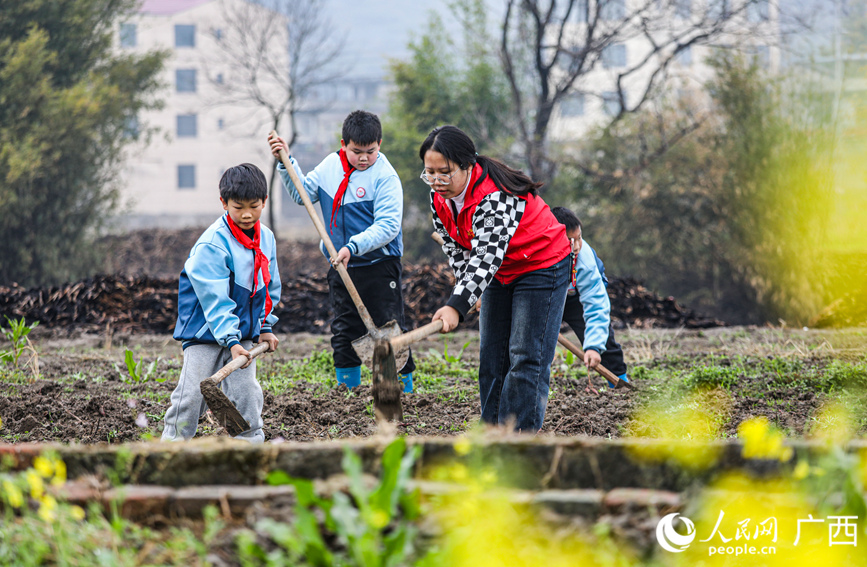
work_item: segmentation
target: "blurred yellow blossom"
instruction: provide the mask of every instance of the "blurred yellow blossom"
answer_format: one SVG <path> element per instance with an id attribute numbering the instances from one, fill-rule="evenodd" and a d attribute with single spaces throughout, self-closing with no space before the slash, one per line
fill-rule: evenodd
<path id="1" fill-rule="evenodd" d="M 743 457 L 750 459 L 777 459 L 783 462 L 789 461 L 793 455 L 793 450 L 783 445 L 785 437 L 780 431 L 773 429 L 765 416 L 759 416 L 742 422 L 738 427 L 738 435 L 744 440 Z"/>
<path id="2" fill-rule="evenodd" d="M 84 509 L 77 505 L 73 505 L 70 509 L 70 513 L 73 519 L 80 521 L 86 518 L 86 514 Z"/>
<path id="3" fill-rule="evenodd" d="M 2 486 L 3 486 L 3 490 L 10 505 L 14 508 L 20 508 L 24 502 L 23 493 L 19 487 L 13 483 L 7 480 L 4 480 Z"/>
<path id="4" fill-rule="evenodd" d="M 49 459 L 43 456 L 39 456 L 34 459 L 33 468 L 44 478 L 50 478 L 54 473 L 54 467 L 53 462 Z"/>
<path id="5" fill-rule="evenodd" d="M 466 436 L 462 436 L 455 441 L 453 445 L 454 450 L 457 455 L 461 456 L 465 456 L 470 452 L 471 448 L 471 442 Z"/>
<path id="6" fill-rule="evenodd" d="M 56 518 L 57 501 L 50 495 L 46 495 L 41 501 L 40 507 L 38 511 L 38 515 L 43 521 L 50 522 L 55 520 Z"/>
<path id="7" fill-rule="evenodd" d="M 30 488 L 30 496 L 35 499 L 40 499 L 44 493 L 44 485 L 42 477 L 33 469 L 29 469 L 25 474 L 25 478 Z"/>

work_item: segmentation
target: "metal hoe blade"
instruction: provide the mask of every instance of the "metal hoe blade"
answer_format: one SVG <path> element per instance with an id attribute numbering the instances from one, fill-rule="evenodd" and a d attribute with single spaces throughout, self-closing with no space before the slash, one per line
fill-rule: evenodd
<path id="1" fill-rule="evenodd" d="M 374 356 L 374 352 L 378 339 L 390 340 L 399 336 L 403 333 L 396 321 L 393 320 L 377 328 L 378 336 L 374 336 L 371 332 L 351 342 L 352 346 L 364 365 L 373 370 Z M 406 364 L 409 354 L 409 346 L 403 346 L 394 353 L 395 365 L 398 372 Z"/>
<path id="2" fill-rule="evenodd" d="M 206 402 L 218 424 L 226 428 L 229 434 L 234 437 L 250 429 L 249 424 L 221 389 L 216 381 L 211 378 L 203 380 L 200 384 L 200 390 Z"/>

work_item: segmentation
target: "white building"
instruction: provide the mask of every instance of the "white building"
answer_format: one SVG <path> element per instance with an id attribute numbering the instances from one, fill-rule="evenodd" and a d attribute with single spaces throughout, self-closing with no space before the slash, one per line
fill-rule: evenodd
<path id="1" fill-rule="evenodd" d="M 117 49 L 143 52 L 158 49 L 171 51 L 161 80 L 167 87 L 161 94 L 165 108 L 141 114 L 137 121 L 139 127 L 158 127 L 158 134 L 147 144 L 136 144 L 125 163 L 123 174 L 123 196 L 130 210 L 123 220 L 123 228 L 207 226 L 222 213 L 218 189 L 220 177 L 226 168 L 245 162 L 256 164 L 270 180 L 272 163 L 266 140 L 270 125 L 269 113 L 251 102 L 235 101 L 227 105 L 220 98 L 218 86 L 240 75 L 220 63 L 218 42 L 233 41 L 225 17 L 225 2 L 240 2 L 246 4 L 245 0 L 144 0 L 136 17 L 121 24 L 117 38 Z M 268 46 L 285 59 L 288 76 L 288 38 L 277 35 Z M 249 4 L 265 18 L 281 17 L 254 4 Z M 282 194 L 277 194 L 273 206 L 280 211 Z M 286 25 L 275 27 L 286 31 Z"/>

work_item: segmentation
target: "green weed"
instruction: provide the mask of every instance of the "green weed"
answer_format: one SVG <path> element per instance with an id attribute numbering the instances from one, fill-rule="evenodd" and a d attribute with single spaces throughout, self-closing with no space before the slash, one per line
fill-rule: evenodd
<path id="1" fill-rule="evenodd" d="M 127 374 L 125 375 L 119 371 L 120 378 L 125 383 L 136 384 L 148 382 L 154 374 L 161 357 L 157 357 L 145 370 L 143 357 L 137 362 L 132 350 L 126 348 L 124 361 L 127 368 Z M 167 377 L 154 379 L 158 382 L 165 382 Z"/>
<path id="2" fill-rule="evenodd" d="M 38 354 L 28 336 L 33 329 L 38 326 L 39 322 L 35 320 L 32 324 L 28 325 L 23 317 L 17 320 L 13 320 L 6 316 L 5 318 L 10 328 L 0 328 L 0 331 L 10 343 L 11 349 L 4 351 L 0 351 L 0 362 L 7 364 L 12 364 L 16 370 L 21 370 L 20 363 L 21 356 L 26 352 L 30 353 L 28 361 L 33 379 L 35 380 L 39 375 L 38 362 Z"/>
<path id="3" fill-rule="evenodd" d="M 255 531 L 243 530 L 236 539 L 240 562 L 246 567 L 270 565 L 340 565 L 373 567 L 408 564 L 417 553 L 416 544 L 418 529 L 414 523 L 420 513 L 418 492 L 409 492 L 408 485 L 414 464 L 420 452 L 420 447 L 407 448 L 403 437 L 389 443 L 382 456 L 382 473 L 376 485 L 370 488 L 365 484 L 361 458 L 346 447 L 342 464 L 349 483 L 348 494 L 338 491 L 328 498 L 317 496 L 312 481 L 291 477 L 281 470 L 269 473 L 268 482 L 273 485 L 291 484 L 296 489 L 295 521 L 291 524 L 280 523 L 268 518 L 257 521 Z M 267 552 L 257 541 L 257 534 L 269 537 L 278 548 Z M 338 543 L 337 549 L 327 543 L 335 539 Z"/>
<path id="4" fill-rule="evenodd" d="M 742 369 L 734 366 L 715 366 L 699 366 L 692 369 L 684 378 L 684 383 L 687 388 L 692 389 L 710 389 L 720 387 L 728 390 L 738 379 L 741 373 Z"/>

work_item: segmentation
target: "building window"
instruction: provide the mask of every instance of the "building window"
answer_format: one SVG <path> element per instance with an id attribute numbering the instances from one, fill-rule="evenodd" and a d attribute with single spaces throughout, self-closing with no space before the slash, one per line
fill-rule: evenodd
<path id="1" fill-rule="evenodd" d="M 137 24 L 125 23 L 120 25 L 119 39 L 121 47 L 128 48 L 137 47 Z"/>
<path id="2" fill-rule="evenodd" d="M 755 1 L 747 6 L 747 17 L 750 22 L 756 23 L 769 21 L 770 17 L 769 0 L 753 0 Z"/>
<path id="3" fill-rule="evenodd" d="M 196 69 L 178 69 L 176 72 L 176 92 L 196 92 Z"/>
<path id="4" fill-rule="evenodd" d="M 565 96 L 560 102 L 560 113 L 562 117 L 570 117 L 583 116 L 585 111 L 584 109 L 585 97 L 583 93 L 576 93 Z"/>
<path id="5" fill-rule="evenodd" d="M 625 18 L 626 11 L 625 8 L 625 0 L 599 0 L 599 15 L 602 20 L 621 20 Z"/>
<path id="6" fill-rule="evenodd" d="M 691 66 L 693 61 L 692 56 L 692 50 L 691 46 L 687 46 L 676 52 L 675 57 L 676 61 L 683 66 Z"/>
<path id="7" fill-rule="evenodd" d="M 619 113 L 621 109 L 621 106 L 619 96 L 617 92 L 609 91 L 602 93 L 603 110 L 606 115 L 613 116 Z"/>
<path id="8" fill-rule="evenodd" d="M 194 189 L 196 186 L 195 173 L 196 165 L 177 165 L 178 179 L 178 189 Z"/>
<path id="9" fill-rule="evenodd" d="M 186 115 L 177 115 L 177 137 L 197 137 L 197 114 L 188 114 Z"/>
<path id="10" fill-rule="evenodd" d="M 218 73 L 216 76 L 216 83 L 221 85 L 224 84 L 224 77 L 222 73 Z"/>
<path id="11" fill-rule="evenodd" d="M 223 37 L 223 31 L 221 28 L 217 28 L 213 30 L 213 33 L 214 37 L 217 41 L 221 41 Z"/>
<path id="12" fill-rule="evenodd" d="M 224 120 L 223 118 L 219 118 L 217 121 L 217 124 L 218 130 L 223 130 L 224 128 Z"/>
<path id="13" fill-rule="evenodd" d="M 602 52 L 602 62 L 604 68 L 613 68 L 626 66 L 626 44 L 613 44 L 604 48 Z"/>
<path id="14" fill-rule="evenodd" d="M 691 16 L 692 7 L 691 4 L 692 4 L 691 0 L 674 0 L 674 13 L 676 18 L 683 19 L 689 19 Z"/>
<path id="15" fill-rule="evenodd" d="M 192 48 L 195 47 L 195 25 L 175 25 L 175 47 L 188 47 Z"/>

